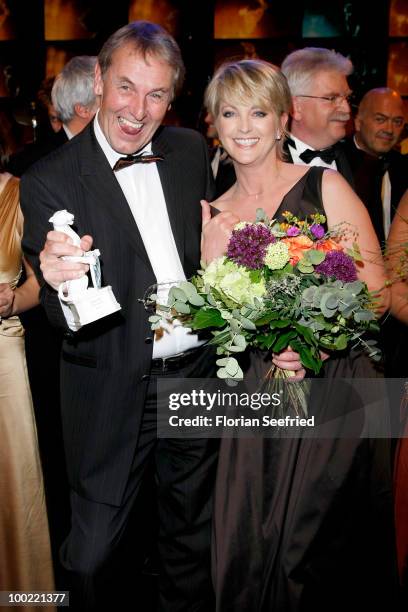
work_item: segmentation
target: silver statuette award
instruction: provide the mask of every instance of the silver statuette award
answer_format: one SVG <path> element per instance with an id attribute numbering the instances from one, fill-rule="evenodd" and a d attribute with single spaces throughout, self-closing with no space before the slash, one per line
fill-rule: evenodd
<path id="1" fill-rule="evenodd" d="M 85 253 L 80 257 L 63 256 L 63 259 L 89 265 L 93 287 L 88 287 L 88 279 L 87 274 L 78 279 L 63 282 L 59 287 L 58 292 L 60 300 L 69 307 L 73 318 L 73 324 L 77 330 L 86 325 L 109 315 L 121 309 L 113 293 L 111 286 L 101 287 L 101 271 L 99 259 L 100 251 L 96 249 Z M 53 224 L 54 230 L 64 233 L 70 237 L 75 246 L 80 246 L 80 236 L 70 227 L 74 220 L 74 215 L 65 210 L 59 210 L 48 220 Z"/>

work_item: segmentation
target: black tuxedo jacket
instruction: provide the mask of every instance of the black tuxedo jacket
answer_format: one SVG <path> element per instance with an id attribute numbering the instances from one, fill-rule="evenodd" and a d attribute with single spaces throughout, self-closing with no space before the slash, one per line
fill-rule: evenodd
<path id="1" fill-rule="evenodd" d="M 41 298 L 52 323 L 65 329 L 61 366 L 61 394 L 63 429 L 68 471 L 71 486 L 83 496 L 95 501 L 117 505 L 121 502 L 135 451 L 147 386 L 146 375 L 150 368 L 152 352 L 152 333 L 144 305 L 138 301 L 155 279 L 144 245 L 126 199 L 112 170 L 95 137 L 92 124 L 78 136 L 30 168 L 21 180 L 21 204 L 25 219 L 23 247 L 41 282 L 38 257 L 51 226 L 48 220 L 56 210 L 66 209 L 75 215 L 75 228 L 79 235 L 90 234 L 94 239 L 94 247 L 101 250 L 102 284 L 111 286 L 122 308 L 120 312 L 92 324 L 75 333 L 69 333 L 56 293 L 42 281 Z M 205 140 L 197 133 L 190 130 L 165 127 L 157 132 L 152 144 L 153 153 L 165 156 L 158 168 L 177 249 L 187 278 L 200 267 L 201 198 L 213 200 L 213 183 Z"/>
<path id="2" fill-rule="evenodd" d="M 399 202 L 408 186 L 408 156 L 403 155 L 396 151 L 392 150 L 381 158 L 370 155 L 356 147 L 352 138 L 345 141 L 345 152 L 351 168 L 355 185 L 355 191 L 368 209 L 374 228 L 381 243 L 385 240 L 384 234 L 381 192 L 383 175 L 388 169 L 391 185 L 391 221 Z"/>
<path id="3" fill-rule="evenodd" d="M 68 142 L 68 138 L 63 128 L 56 133 L 51 130 L 51 127 L 48 134 L 37 141 L 33 143 L 28 144 L 21 152 L 17 153 L 11 157 L 7 166 L 7 170 L 15 176 L 21 177 L 24 172 L 37 161 L 59 147 Z"/>
<path id="4" fill-rule="evenodd" d="M 220 196 L 228 190 L 234 183 L 236 179 L 234 168 L 232 164 L 229 161 L 225 160 L 220 162 L 218 169 L 216 180 L 216 197 Z M 353 175 L 341 142 L 336 144 L 337 155 L 336 160 L 337 169 L 354 189 L 354 184 Z M 284 143 L 284 149 L 286 156 L 285 161 L 293 164 L 293 160 L 287 142 Z"/>
<path id="5" fill-rule="evenodd" d="M 336 162 L 337 170 L 347 181 L 354 190 L 354 181 L 353 176 L 350 165 L 348 161 L 346 153 L 344 149 L 343 140 L 335 144 L 336 150 Z M 284 150 L 286 154 L 286 161 L 293 163 L 293 159 L 289 148 L 286 141 L 284 145 Z"/>

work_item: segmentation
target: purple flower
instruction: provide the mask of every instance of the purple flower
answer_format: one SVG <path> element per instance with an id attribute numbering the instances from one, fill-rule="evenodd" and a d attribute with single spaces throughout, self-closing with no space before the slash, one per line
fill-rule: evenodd
<path id="1" fill-rule="evenodd" d="M 312 234 L 316 239 L 320 239 L 324 236 L 325 232 L 325 231 L 324 227 L 320 224 L 313 224 L 310 228 L 310 230 Z"/>
<path id="2" fill-rule="evenodd" d="M 315 272 L 331 277 L 333 277 L 344 282 L 351 282 L 357 280 L 357 275 L 354 260 L 348 255 L 340 251 L 330 251 L 326 253 L 325 261 L 315 267 Z"/>
<path id="3" fill-rule="evenodd" d="M 294 237 L 299 235 L 300 233 L 300 229 L 294 226 L 290 226 L 286 232 L 286 233 L 288 237 Z"/>
<path id="4" fill-rule="evenodd" d="M 235 263 L 239 265 L 245 266 L 251 269 L 258 269 L 263 267 L 266 250 L 269 244 L 275 241 L 275 238 L 267 227 L 261 224 L 251 225 L 249 224 L 244 227 L 233 231 L 228 245 L 227 256 Z"/>

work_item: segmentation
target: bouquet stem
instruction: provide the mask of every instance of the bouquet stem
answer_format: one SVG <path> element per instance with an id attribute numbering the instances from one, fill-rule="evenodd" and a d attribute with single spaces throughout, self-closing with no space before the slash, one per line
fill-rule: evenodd
<path id="1" fill-rule="evenodd" d="M 272 364 L 265 377 L 262 389 L 269 393 L 277 392 L 281 392 L 282 400 L 280 406 L 280 413 L 278 418 L 287 416 L 285 408 L 288 408 L 290 413 L 294 413 L 297 417 L 307 417 L 308 413 L 308 403 L 307 398 L 310 385 L 308 380 L 304 380 L 296 382 L 289 380 L 297 374 L 293 371 L 280 368 L 276 365 Z M 278 381 L 287 381 L 287 384 L 282 385 Z"/>

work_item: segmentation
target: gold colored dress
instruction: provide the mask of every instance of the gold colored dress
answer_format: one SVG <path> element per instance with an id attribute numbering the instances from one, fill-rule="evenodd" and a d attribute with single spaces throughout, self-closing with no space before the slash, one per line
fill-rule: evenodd
<path id="1" fill-rule="evenodd" d="M 1 321 L 0 329 L 0 591 L 21 590 L 27 591 L 40 590 L 53 590 L 54 584 L 44 490 L 38 449 L 36 427 L 26 365 L 24 343 L 24 330 L 17 315 Z M 8 282 L 13 289 L 16 285 L 21 274 L 22 258 L 21 246 L 22 218 L 19 203 L 19 180 L 11 176 L 0 194 L 0 283 Z M 25 611 L 32 608 L 26 605 Z M 13 607 L 14 611 L 21 608 Z"/>

